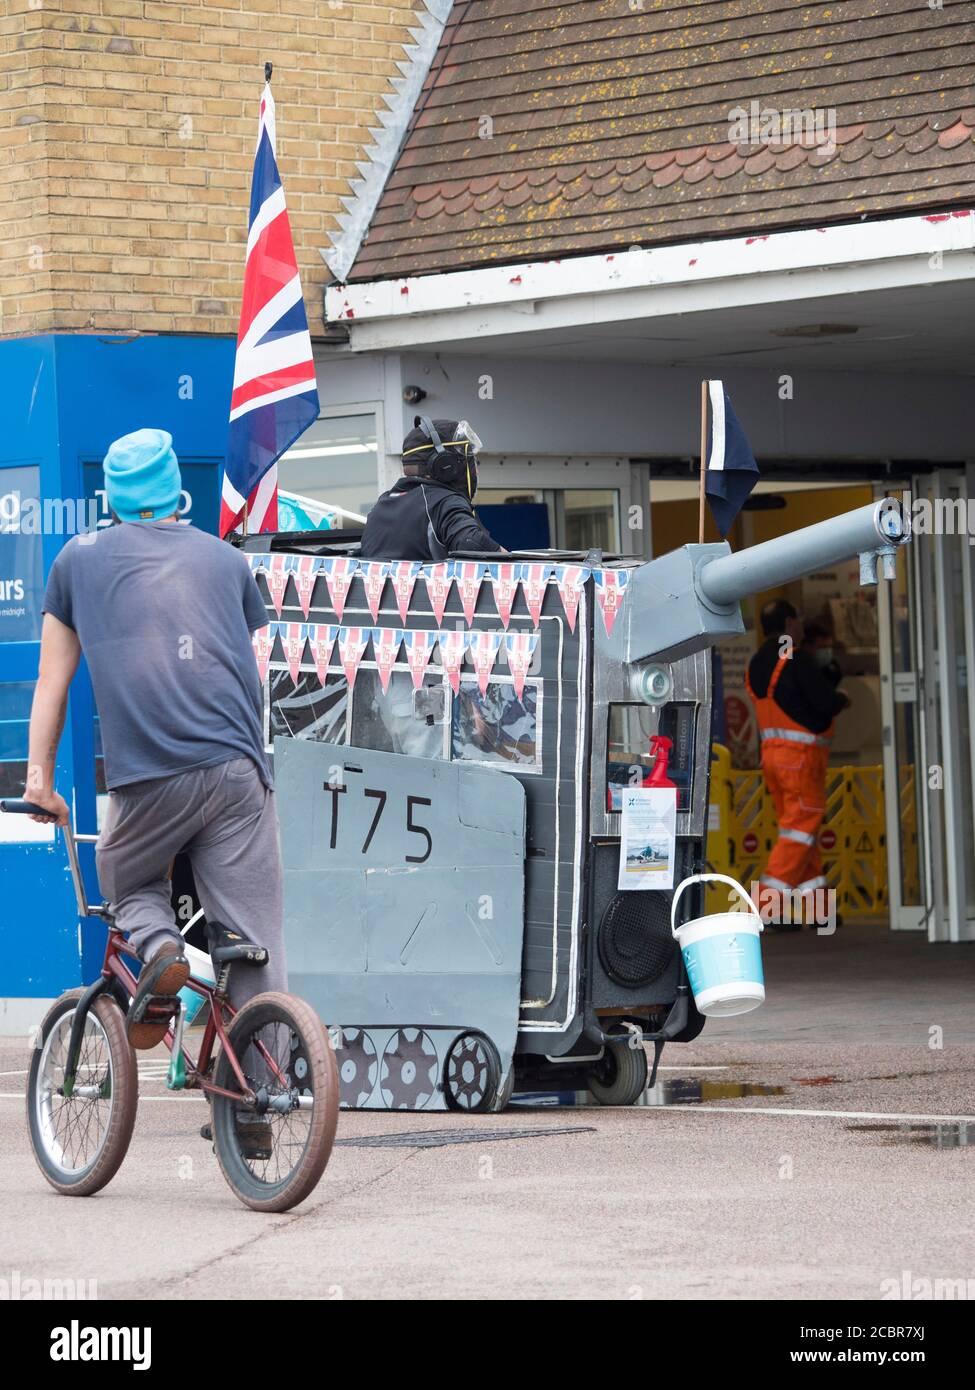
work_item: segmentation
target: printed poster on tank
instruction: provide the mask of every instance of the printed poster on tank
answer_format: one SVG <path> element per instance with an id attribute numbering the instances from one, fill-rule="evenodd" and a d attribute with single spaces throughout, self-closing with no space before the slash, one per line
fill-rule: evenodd
<path id="1" fill-rule="evenodd" d="M 668 889 L 673 887 L 676 837 L 677 789 L 673 787 L 623 787 L 621 801 L 621 831 L 618 888 L 624 890 Z"/>

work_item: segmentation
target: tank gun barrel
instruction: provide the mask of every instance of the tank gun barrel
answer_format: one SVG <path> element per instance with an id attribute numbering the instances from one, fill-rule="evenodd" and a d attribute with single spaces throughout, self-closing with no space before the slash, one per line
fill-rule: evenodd
<path id="1" fill-rule="evenodd" d="M 633 573 L 625 623 L 613 632 L 623 659 L 632 664 L 651 658 L 672 660 L 699 651 L 726 637 L 744 632 L 739 600 L 859 556 L 861 584 L 876 584 L 879 565 L 885 578 L 895 577 L 897 548 L 909 539 L 909 525 L 895 500 L 886 499 L 732 554 L 727 543 L 688 545 L 649 562 Z"/>
<path id="2" fill-rule="evenodd" d="M 898 506 L 892 499 L 884 499 L 794 532 L 709 561 L 699 571 L 697 581 L 701 596 L 709 603 L 720 605 L 735 603 L 746 597 L 781 585 L 859 555 L 861 559 L 861 583 L 876 583 L 876 559 L 882 559 L 885 575 L 890 576 L 896 548 L 908 539 L 908 527 Z"/>

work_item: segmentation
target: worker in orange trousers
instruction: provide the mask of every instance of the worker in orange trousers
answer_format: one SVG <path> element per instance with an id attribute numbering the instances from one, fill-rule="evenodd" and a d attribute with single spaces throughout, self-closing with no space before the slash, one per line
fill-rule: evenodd
<path id="1" fill-rule="evenodd" d="M 745 685 L 755 705 L 760 733 L 762 771 L 777 812 L 779 835 L 760 881 L 761 913 L 773 926 L 802 926 L 793 920 L 792 906 L 798 893 L 810 919 L 817 895 L 828 889 L 817 840 L 825 812 L 827 767 L 835 717 L 849 703 L 811 649 L 803 647 L 803 626 L 794 606 L 781 598 L 764 605 L 760 619 L 765 640 L 749 664 Z"/>

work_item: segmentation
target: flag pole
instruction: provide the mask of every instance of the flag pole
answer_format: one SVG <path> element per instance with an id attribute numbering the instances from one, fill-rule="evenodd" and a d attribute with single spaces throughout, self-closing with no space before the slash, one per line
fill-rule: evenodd
<path id="1" fill-rule="evenodd" d="M 704 544 L 705 516 L 705 499 L 706 495 L 705 486 L 707 439 L 707 410 L 708 380 L 702 380 L 701 387 L 701 409 L 699 511 L 699 543 Z"/>

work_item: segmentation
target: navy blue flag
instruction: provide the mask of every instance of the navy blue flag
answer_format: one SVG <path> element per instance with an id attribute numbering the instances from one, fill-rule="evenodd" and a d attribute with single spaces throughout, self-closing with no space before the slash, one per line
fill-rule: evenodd
<path id="1" fill-rule="evenodd" d="M 710 415 L 709 447 L 705 480 L 705 488 L 712 514 L 721 536 L 725 537 L 759 477 L 759 470 L 749 443 L 721 381 L 708 381 Z"/>

